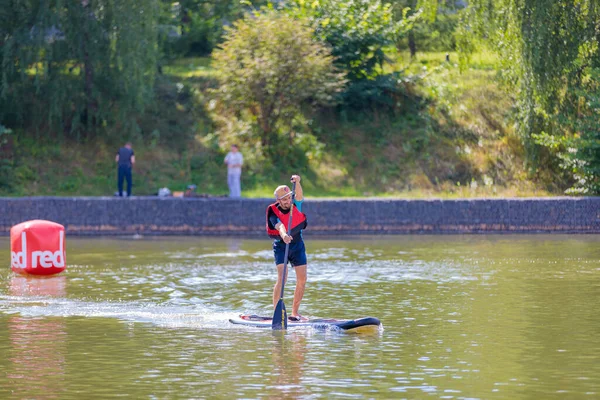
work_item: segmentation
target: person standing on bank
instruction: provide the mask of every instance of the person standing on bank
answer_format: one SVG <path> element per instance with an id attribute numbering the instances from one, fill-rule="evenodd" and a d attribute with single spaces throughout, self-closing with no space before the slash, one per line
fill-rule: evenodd
<path id="1" fill-rule="evenodd" d="M 302 236 L 302 231 L 307 225 L 306 215 L 302 213 L 303 193 L 299 175 L 292 175 L 291 181 L 296 184 L 295 191 L 294 207 L 292 209 L 292 227 L 289 233 L 287 229 L 292 201 L 292 192 L 288 186 L 284 185 L 278 186 L 274 193 L 276 202 L 267 207 L 267 234 L 274 239 L 273 246 L 274 255 L 278 276 L 273 293 L 273 304 L 275 308 L 280 298 L 282 283 L 288 278 L 283 276 L 285 248 L 289 242 L 288 259 L 296 274 L 296 287 L 294 293 L 292 312 L 289 319 L 293 321 L 307 320 L 299 314 L 299 308 L 304 294 L 307 277 L 307 260 L 305 247 Z"/>
<path id="2" fill-rule="evenodd" d="M 229 189 L 229 197 L 234 198 L 241 198 L 241 185 L 240 181 L 243 162 L 243 157 L 237 146 L 235 144 L 231 146 L 231 150 L 226 156 L 224 162 L 228 167 L 228 177 L 227 177 Z"/>
<path id="3" fill-rule="evenodd" d="M 115 159 L 117 163 L 118 167 L 118 190 L 119 196 L 123 197 L 123 180 L 125 179 L 127 182 L 127 191 L 126 191 L 128 198 L 131 194 L 132 188 L 132 167 L 135 163 L 135 156 L 130 142 L 127 142 L 124 146 L 119 149 L 116 155 Z"/>

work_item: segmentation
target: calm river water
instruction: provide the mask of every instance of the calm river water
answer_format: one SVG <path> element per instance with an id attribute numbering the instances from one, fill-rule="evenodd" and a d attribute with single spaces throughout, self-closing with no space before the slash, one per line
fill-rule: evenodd
<path id="1" fill-rule="evenodd" d="M 301 312 L 306 316 L 346 318 L 373 316 L 382 319 L 384 330 L 363 334 L 297 329 L 283 333 L 229 324 L 228 318 L 244 312 L 272 315 L 271 297 L 275 273 L 269 241 L 231 238 L 67 238 L 67 272 L 53 278 L 25 278 L 10 272 L 9 238 L 0 238 L 0 257 L 5 266 L 0 272 L 0 399 L 83 399 L 124 397 L 146 399 L 348 399 L 438 398 L 443 399 L 557 399 L 600 398 L 600 235 L 500 235 L 496 236 L 408 236 L 352 237 L 338 239 L 306 238 L 309 259 L 309 281 Z M 292 272 L 285 291 L 285 302 L 289 311 L 295 280 Z"/>

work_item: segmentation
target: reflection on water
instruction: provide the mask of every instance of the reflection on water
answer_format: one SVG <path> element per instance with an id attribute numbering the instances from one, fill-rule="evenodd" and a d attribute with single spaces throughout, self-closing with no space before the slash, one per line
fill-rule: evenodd
<path id="1" fill-rule="evenodd" d="M 0 398 L 47 398 L 76 399 L 89 397 L 306 399 L 323 398 L 456 398 L 501 399 L 538 398 L 551 399 L 600 397 L 600 315 L 595 306 L 600 298 L 600 235 L 490 236 L 426 236 L 354 237 L 340 240 L 308 239 L 309 277 L 302 313 L 311 317 L 354 318 L 373 315 L 381 319 L 386 331 L 354 335 L 336 331 L 296 329 L 283 333 L 229 324 L 228 319 L 239 313 L 272 314 L 271 291 L 276 274 L 268 241 L 233 238 L 204 238 L 70 239 L 69 265 L 65 274 L 49 278 L 29 278 L 13 274 L 9 268 L 0 272 L 0 355 Z M 295 282 L 292 274 L 285 290 L 285 303 L 291 302 Z M 0 248 L 9 249 L 8 240 L 0 239 Z M 8 260 L 9 251 L 0 250 L 0 256 Z"/>
<path id="2" fill-rule="evenodd" d="M 304 375 L 304 367 L 307 342 L 307 338 L 304 334 L 297 332 L 292 332 L 288 335 L 285 335 L 280 332 L 272 332 L 273 339 L 272 350 L 272 361 L 274 368 L 273 377 L 269 385 L 275 388 L 275 392 L 268 397 L 275 399 L 288 398 L 297 398 L 304 394 L 302 382 Z"/>
<path id="3" fill-rule="evenodd" d="M 53 318 L 35 319 L 23 317 L 19 315 L 10 315 L 7 319 L 7 327 L 9 347 L 7 359 L 10 365 L 6 371 L 6 388 L 16 398 L 27 398 L 50 399 L 59 398 L 64 381 L 66 366 L 67 341 L 66 324 L 64 318 Z M 16 299 L 25 299 L 45 297 L 64 297 L 66 293 L 66 276 L 42 277 L 30 277 L 19 275 L 11 275 L 8 295 Z"/>

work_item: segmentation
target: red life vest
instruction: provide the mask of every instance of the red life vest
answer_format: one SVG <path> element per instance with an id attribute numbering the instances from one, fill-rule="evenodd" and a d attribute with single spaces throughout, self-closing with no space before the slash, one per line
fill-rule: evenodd
<path id="1" fill-rule="evenodd" d="M 268 206 L 266 212 L 266 228 L 268 236 L 274 239 L 281 239 L 279 232 L 270 222 L 270 216 L 274 214 L 283 223 L 287 230 L 289 222 L 289 212 L 284 214 L 278 207 L 278 203 L 275 203 Z M 307 224 L 307 220 L 306 215 L 298 210 L 297 207 L 293 207 L 292 214 L 292 231 L 287 233 L 293 236 L 301 230 L 306 228 Z"/>

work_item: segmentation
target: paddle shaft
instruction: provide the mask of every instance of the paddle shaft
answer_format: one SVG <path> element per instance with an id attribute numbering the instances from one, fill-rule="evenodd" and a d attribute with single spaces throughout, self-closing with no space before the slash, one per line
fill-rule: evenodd
<path id="1" fill-rule="evenodd" d="M 289 243 L 286 243 L 285 251 L 284 256 L 284 265 L 282 279 L 282 284 L 281 288 L 280 299 L 283 299 L 284 289 L 286 278 L 287 268 L 289 253 Z M 295 189 L 297 183 L 293 182 L 292 191 L 292 197 L 290 207 L 288 224 L 287 231 L 288 236 L 291 232 L 292 227 L 293 211 L 295 195 Z"/>

